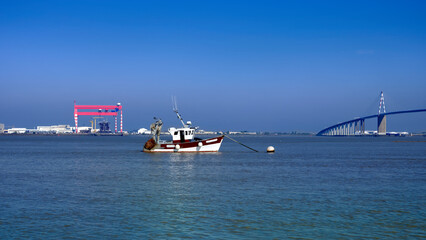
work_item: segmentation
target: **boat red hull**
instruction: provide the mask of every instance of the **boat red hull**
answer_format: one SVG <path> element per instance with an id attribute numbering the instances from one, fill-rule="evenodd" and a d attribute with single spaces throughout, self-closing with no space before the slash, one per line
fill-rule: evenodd
<path id="1" fill-rule="evenodd" d="M 220 136 L 218 137 L 201 140 L 189 142 L 182 142 L 178 143 L 168 142 L 164 143 L 156 144 L 152 147 L 153 146 L 146 147 L 150 144 L 145 144 L 143 151 L 150 153 L 162 152 L 177 153 L 200 152 L 218 152 L 222 143 L 224 136 Z M 152 140 L 150 139 L 147 143 Z"/>

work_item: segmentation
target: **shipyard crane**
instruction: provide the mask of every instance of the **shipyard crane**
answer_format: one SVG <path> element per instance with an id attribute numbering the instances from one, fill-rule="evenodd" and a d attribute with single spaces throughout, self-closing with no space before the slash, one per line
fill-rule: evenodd
<path id="1" fill-rule="evenodd" d="M 96 125 L 97 127 L 96 123 L 96 119 L 102 119 L 105 117 L 91 117 L 94 119 L 90 121 L 92 125 L 92 130 L 93 132 L 97 132 L 97 129 Z"/>

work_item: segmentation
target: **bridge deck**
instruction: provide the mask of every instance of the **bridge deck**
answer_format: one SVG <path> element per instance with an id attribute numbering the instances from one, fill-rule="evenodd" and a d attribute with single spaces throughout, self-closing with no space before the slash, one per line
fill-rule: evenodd
<path id="1" fill-rule="evenodd" d="M 342 126 L 365 120 L 366 119 L 377 118 L 378 116 L 378 114 L 374 114 L 376 115 L 371 115 L 363 117 L 356 118 L 348 121 L 343 122 L 336 124 L 324 129 L 317 133 L 317 136 L 323 136 L 324 134 L 325 133 L 333 129 L 338 128 Z M 414 109 L 416 110 L 411 110 L 397 111 L 379 114 L 382 115 L 386 115 L 403 114 L 407 113 L 424 112 L 426 111 L 426 109 Z"/>

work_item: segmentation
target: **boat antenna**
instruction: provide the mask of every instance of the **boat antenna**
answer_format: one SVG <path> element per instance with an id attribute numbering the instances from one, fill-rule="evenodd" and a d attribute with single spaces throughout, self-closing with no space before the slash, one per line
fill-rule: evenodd
<path id="1" fill-rule="evenodd" d="M 188 127 L 187 126 L 184 122 L 181 116 L 178 111 L 177 103 L 176 98 L 175 96 L 172 96 L 172 100 L 173 110 L 177 115 L 177 117 L 181 122 L 184 128 Z"/>

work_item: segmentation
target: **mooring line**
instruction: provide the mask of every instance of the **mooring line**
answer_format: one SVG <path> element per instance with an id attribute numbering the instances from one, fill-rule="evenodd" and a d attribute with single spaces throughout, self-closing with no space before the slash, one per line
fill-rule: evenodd
<path id="1" fill-rule="evenodd" d="M 243 146 L 256 152 L 260 152 L 246 145 L 239 142 L 234 139 L 233 139 L 230 137 L 226 135 L 224 135 L 224 136 L 237 143 Z"/>

